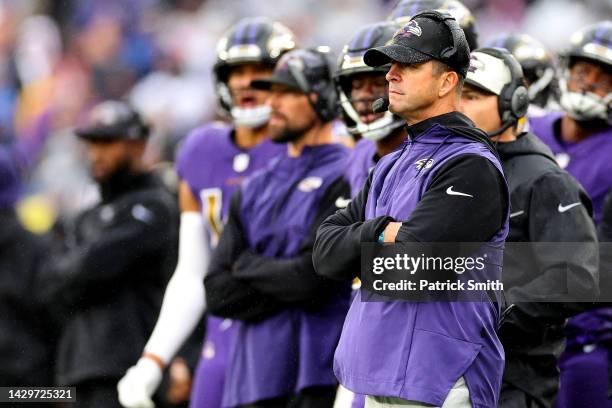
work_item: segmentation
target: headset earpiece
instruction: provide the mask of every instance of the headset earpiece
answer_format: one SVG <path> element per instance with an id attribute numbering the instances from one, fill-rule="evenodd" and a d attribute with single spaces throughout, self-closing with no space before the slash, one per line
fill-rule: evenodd
<path id="1" fill-rule="evenodd" d="M 497 58 L 502 59 L 510 71 L 511 81 L 503 87 L 499 97 L 499 113 L 503 123 L 511 121 L 515 122 L 526 114 L 529 107 L 530 102 L 527 88 L 524 85 L 523 74 L 521 66 L 508 51 L 504 49 L 491 47 L 477 50 Z"/>
<path id="2" fill-rule="evenodd" d="M 529 107 L 529 102 L 530 102 L 527 88 L 523 84 L 522 86 L 517 87 L 512 96 L 511 103 L 511 108 L 514 117 L 518 119 L 522 117 L 526 114 Z"/>

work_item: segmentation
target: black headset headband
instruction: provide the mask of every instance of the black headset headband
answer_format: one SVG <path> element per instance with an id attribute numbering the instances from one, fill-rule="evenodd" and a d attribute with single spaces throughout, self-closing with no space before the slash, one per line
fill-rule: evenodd
<path id="1" fill-rule="evenodd" d="M 327 91 L 318 92 L 313 90 L 311 85 L 304 73 L 303 65 L 291 60 L 288 61 L 288 67 L 291 74 L 299 86 L 301 91 L 306 95 L 311 105 L 315 111 L 323 121 L 333 120 L 335 107 L 335 96 L 331 78 L 331 71 L 330 63 L 326 55 L 322 52 L 315 49 L 308 49 L 308 51 L 320 58 L 322 62 L 322 69 L 321 76 L 325 76 L 329 82 Z M 312 91 L 318 95 L 317 101 L 312 101 L 310 94 Z"/>
<path id="2" fill-rule="evenodd" d="M 453 45 L 447 48 L 442 51 L 440 57 L 447 59 L 453 58 L 457 52 L 457 45 L 461 40 L 460 33 L 461 29 L 458 23 L 453 16 L 446 12 L 442 12 L 435 10 L 427 10 L 429 11 L 424 11 L 413 16 L 411 20 L 417 17 L 422 17 L 427 18 L 444 23 L 451 33 Z"/>
<path id="3" fill-rule="evenodd" d="M 499 111 L 500 117 L 504 126 L 514 124 L 519 119 L 525 115 L 529 106 L 529 101 L 528 92 L 524 84 L 524 78 L 522 68 L 518 62 L 507 49 L 491 47 L 487 47 L 476 50 L 502 60 L 505 66 L 509 69 L 511 78 L 510 82 L 503 87 L 498 99 L 499 101 Z"/>

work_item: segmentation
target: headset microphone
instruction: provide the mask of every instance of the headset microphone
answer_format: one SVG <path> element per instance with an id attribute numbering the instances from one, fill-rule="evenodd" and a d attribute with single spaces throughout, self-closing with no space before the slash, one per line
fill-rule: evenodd
<path id="1" fill-rule="evenodd" d="M 374 113 L 382 113 L 388 110 L 389 106 L 389 99 L 385 97 L 375 100 L 372 104 L 372 109 Z"/>

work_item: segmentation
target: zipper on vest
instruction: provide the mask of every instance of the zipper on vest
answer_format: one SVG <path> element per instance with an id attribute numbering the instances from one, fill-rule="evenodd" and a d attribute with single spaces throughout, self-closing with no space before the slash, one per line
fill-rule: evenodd
<path id="1" fill-rule="evenodd" d="M 398 176 L 399 171 L 395 168 L 398 163 L 402 158 L 404 154 L 408 154 L 413 143 L 412 140 L 408 139 L 406 144 L 402 150 L 402 151 L 391 167 L 389 173 L 393 172 L 389 181 L 386 176 L 384 183 L 384 188 L 381 195 L 380 199 L 378 200 L 383 206 L 387 203 L 391 195 L 391 191 L 395 189 L 394 188 L 395 182 Z"/>

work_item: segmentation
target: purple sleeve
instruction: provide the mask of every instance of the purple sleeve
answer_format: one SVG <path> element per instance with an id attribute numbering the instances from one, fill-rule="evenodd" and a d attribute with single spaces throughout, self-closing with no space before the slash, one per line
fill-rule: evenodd
<path id="1" fill-rule="evenodd" d="M 198 131 L 196 130 L 190 133 L 185 139 L 179 150 L 175 164 L 177 172 L 182 180 L 186 181 L 189 177 L 189 173 L 190 165 L 194 160 L 196 144 L 195 141 L 198 136 Z"/>

